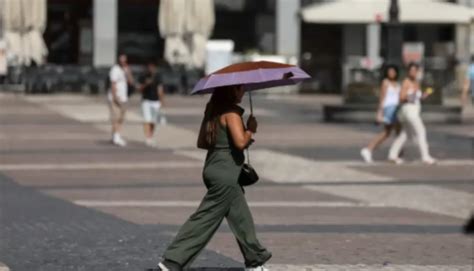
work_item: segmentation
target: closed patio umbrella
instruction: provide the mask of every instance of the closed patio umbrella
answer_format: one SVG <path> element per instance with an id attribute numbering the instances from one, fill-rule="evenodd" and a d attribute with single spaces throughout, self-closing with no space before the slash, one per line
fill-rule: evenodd
<path id="1" fill-rule="evenodd" d="M 4 21 L 5 37 L 9 54 L 14 56 L 15 64 L 30 66 L 33 60 L 38 65 L 43 64 L 48 51 L 42 36 L 46 25 L 46 0 L 4 0 L 4 6 L 3 13 Z"/>
<path id="2" fill-rule="evenodd" d="M 184 35 L 185 15 L 186 15 L 184 11 L 186 6 L 186 2 L 191 0 L 160 0 L 160 4 L 158 18 L 158 24 L 160 33 L 163 38 L 174 35 Z"/>
<path id="3" fill-rule="evenodd" d="M 186 31 L 190 36 L 189 40 L 190 52 L 190 57 L 191 55 L 189 66 L 195 68 L 202 68 L 204 67 L 206 55 L 205 54 L 207 41 L 211 34 L 215 23 L 215 19 L 214 0 L 194 0 L 189 2 L 187 9 L 186 24 Z"/>
<path id="4" fill-rule="evenodd" d="M 4 36 L 6 43 L 7 50 L 9 57 L 13 59 L 13 64 L 21 65 L 23 63 L 24 55 L 22 35 L 23 25 L 22 2 L 17 0 L 3 0 L 3 8 L 2 12 L 4 28 Z"/>
<path id="5" fill-rule="evenodd" d="M 165 49 L 164 56 L 167 62 L 171 64 L 185 64 L 189 56 L 189 50 L 187 47 L 183 38 L 185 25 L 185 19 L 186 13 L 184 12 L 187 0 L 161 0 L 160 3 L 158 19 L 158 23 L 160 34 L 165 40 Z"/>
<path id="6" fill-rule="evenodd" d="M 166 39 L 165 44 L 165 59 L 171 64 L 181 64 L 185 65 L 189 68 L 203 68 L 205 59 L 205 46 L 214 26 L 215 17 L 214 12 L 214 4 L 213 0 L 161 0 L 160 5 L 158 22 L 161 36 Z"/>
<path id="7" fill-rule="evenodd" d="M 186 14 L 185 18 L 184 29 L 186 33 L 198 33 L 207 37 L 211 35 L 214 25 L 215 21 L 215 17 L 214 4 L 213 0 L 189 0 L 186 4 Z"/>
<path id="8" fill-rule="evenodd" d="M 26 58 L 26 62 L 25 64 L 29 65 L 33 61 L 38 65 L 44 64 L 48 51 L 45 43 L 42 36 L 46 26 L 46 0 L 23 0 L 23 8 L 24 14 L 25 32 L 23 37 L 24 41 L 24 47 Z"/>
<path id="9" fill-rule="evenodd" d="M 171 35 L 166 37 L 165 44 L 164 56 L 167 62 L 171 64 L 185 64 L 189 62 L 190 54 L 189 49 L 187 45 L 183 39 L 183 36 L 175 35 Z"/>

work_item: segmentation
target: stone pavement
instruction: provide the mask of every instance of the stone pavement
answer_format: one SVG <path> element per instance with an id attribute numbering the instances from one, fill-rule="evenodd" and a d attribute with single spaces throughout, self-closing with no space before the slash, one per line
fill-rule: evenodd
<path id="1" fill-rule="evenodd" d="M 196 136 L 207 97 L 169 97 L 166 113 L 170 124 L 159 128 L 157 149 L 144 147 L 138 103 L 135 97 L 130 106 L 125 133 L 130 144 L 125 148 L 114 147 L 109 142 L 108 112 L 103 97 L 90 97 L 74 95 L 32 96 L 1 95 L 0 101 L 0 260 L 13 270 L 140 270 L 153 266 L 179 227 L 194 210 L 205 192 L 200 179 L 204 152 L 194 149 Z M 432 152 L 442 160 L 438 166 L 424 166 L 416 161 L 417 150 L 409 145 L 405 152 L 406 159 L 413 161 L 399 167 L 383 161 L 388 144 L 376 153 L 377 163 L 369 166 L 360 162 L 358 151 L 374 134 L 378 127 L 367 125 L 336 125 L 320 123 L 320 104 L 317 99 L 272 96 L 255 98 L 256 113 L 260 125 L 255 144 L 251 151 L 252 162 L 263 178 L 262 182 L 245 190 L 261 240 L 274 253 L 268 267 L 275 270 L 472 270 L 474 241 L 460 232 L 464 221 L 474 209 L 474 165 L 469 142 L 449 136 L 474 130 L 472 125 L 436 125 L 428 127 Z M 242 259 L 232 234 L 225 223 L 194 265 L 195 270 L 240 270 Z"/>

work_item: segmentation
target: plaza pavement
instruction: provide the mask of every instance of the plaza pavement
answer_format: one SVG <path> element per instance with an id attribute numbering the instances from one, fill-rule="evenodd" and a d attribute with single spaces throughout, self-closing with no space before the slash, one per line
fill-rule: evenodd
<path id="1" fill-rule="evenodd" d="M 158 129 L 157 148 L 144 147 L 138 100 L 135 96 L 131 102 L 124 133 L 130 144 L 124 149 L 109 144 L 108 113 L 104 98 L 77 95 L 21 96 L 0 94 L 0 260 L 13 270 L 140 270 L 153 266 L 179 227 L 197 206 L 205 191 L 200 179 L 204 152 L 195 148 L 196 135 L 207 97 L 168 97 L 166 112 L 169 124 Z M 473 270 L 473 238 L 461 234 L 461 226 L 474 209 L 474 164 L 470 142 L 461 136 L 474 130 L 472 123 L 461 125 L 432 125 L 428 127 L 432 153 L 441 160 L 438 166 L 426 166 L 416 161 L 417 151 L 411 144 L 405 150 L 406 165 L 396 166 L 383 161 L 389 144 L 385 144 L 375 155 L 377 162 L 371 165 L 361 163 L 358 150 L 371 139 L 379 127 L 362 124 L 321 124 L 321 102 L 334 102 L 332 97 L 256 96 L 255 113 L 260 124 L 255 144 L 251 150 L 251 160 L 263 179 L 258 185 L 245 189 L 262 242 L 274 253 L 269 267 L 275 270 Z M 226 270 L 241 268 L 242 258 L 232 234 L 225 223 L 193 266 Z"/>

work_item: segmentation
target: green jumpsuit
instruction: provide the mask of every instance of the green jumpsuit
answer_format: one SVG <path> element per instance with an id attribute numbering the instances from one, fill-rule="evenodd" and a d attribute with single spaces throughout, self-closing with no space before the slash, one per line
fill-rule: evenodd
<path id="1" fill-rule="evenodd" d="M 262 265 L 271 258 L 271 253 L 262 246 L 257 239 L 254 222 L 249 208 L 246 201 L 242 187 L 238 183 L 238 178 L 245 158 L 243 152 L 234 147 L 230 134 L 226 128 L 219 124 L 216 139 L 216 144 L 214 148 L 208 151 L 203 172 L 203 179 L 208 191 L 196 211 L 181 228 L 177 235 L 164 254 L 164 259 L 178 264 L 182 266 L 189 266 L 210 240 L 219 227 L 225 216 L 229 226 L 236 238 L 247 267 L 253 267 Z"/>

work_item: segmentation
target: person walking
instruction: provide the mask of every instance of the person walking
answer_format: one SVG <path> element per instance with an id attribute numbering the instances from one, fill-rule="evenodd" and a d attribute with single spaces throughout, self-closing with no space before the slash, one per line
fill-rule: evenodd
<path id="1" fill-rule="evenodd" d="M 397 113 L 400 91 L 400 85 L 398 81 L 399 72 L 397 66 L 390 65 L 385 68 L 384 80 L 382 82 L 377 113 L 376 114 L 376 121 L 384 125 L 383 129 L 366 147 L 361 150 L 361 155 L 365 162 L 369 163 L 373 162 L 372 154 L 374 150 L 384 142 L 391 134 L 393 130 L 398 134 L 400 131 L 400 126 L 397 117 Z"/>
<path id="2" fill-rule="evenodd" d="M 402 125 L 402 130 L 393 143 L 389 151 L 389 160 L 390 160 L 398 164 L 404 161 L 399 157 L 400 151 L 406 141 L 408 134 L 411 139 L 417 143 L 423 163 L 428 164 L 435 164 L 436 160 L 430 155 L 427 139 L 426 130 L 420 114 L 421 112 L 421 100 L 426 98 L 432 94 L 432 90 L 430 88 L 428 91 L 422 92 L 418 81 L 419 69 L 419 65 L 415 63 L 410 63 L 408 66 L 408 76 L 403 82 L 400 94 L 399 102 L 401 106 L 399 110 L 398 117 Z"/>
<path id="3" fill-rule="evenodd" d="M 142 101 L 141 105 L 144 121 L 144 126 L 145 144 L 148 146 L 154 146 L 153 135 L 160 116 L 160 111 L 164 104 L 164 92 L 162 83 L 161 78 L 157 70 L 157 65 L 153 62 L 149 62 L 147 65 L 147 71 L 144 77 L 142 78 L 140 87 L 139 88 L 142 94 Z"/>
<path id="4" fill-rule="evenodd" d="M 7 74 L 8 69 L 7 63 L 6 44 L 6 43 L 4 40 L 0 39 L 0 84 L 3 84 L 6 80 L 5 81 Z"/>
<path id="5" fill-rule="evenodd" d="M 229 226 L 234 234 L 245 261 L 246 270 L 268 270 L 262 266 L 273 256 L 257 239 L 254 222 L 249 208 L 245 198 L 243 189 L 239 184 L 239 176 L 245 159 L 243 151 L 253 142 L 252 136 L 257 132 L 257 120 L 250 114 L 245 129 L 242 117 L 244 110 L 238 106 L 244 94 L 243 86 L 226 86 L 216 88 L 213 93 L 206 107 L 197 142 L 197 147 L 208 151 L 203 171 L 203 179 L 207 192 L 198 208 L 183 225 L 172 243 L 168 247 L 163 256 L 163 261 L 158 264 L 158 270 L 169 271 L 182 270 L 185 266 L 189 266 L 210 240 L 219 227 L 225 217 Z"/>
<path id="6" fill-rule="evenodd" d="M 469 101 L 469 97 L 470 95 L 471 104 L 474 105 L 474 56 L 471 56 L 471 61 L 468 67 L 467 72 L 462 90 L 461 99 L 461 104 L 464 108 L 468 105 Z"/>
<path id="7" fill-rule="evenodd" d="M 122 126 L 125 118 L 126 110 L 126 106 L 128 99 L 128 84 L 133 84 L 134 80 L 125 54 L 120 54 L 118 58 L 118 63 L 112 67 L 109 73 L 110 87 L 108 93 L 108 102 L 112 127 L 112 143 L 120 147 L 126 146 L 126 142 L 121 135 Z"/>

